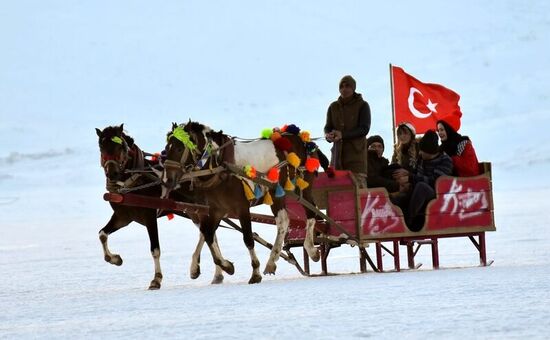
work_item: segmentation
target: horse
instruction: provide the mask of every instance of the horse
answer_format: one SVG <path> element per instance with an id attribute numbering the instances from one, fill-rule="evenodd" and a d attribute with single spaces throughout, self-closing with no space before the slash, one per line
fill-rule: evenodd
<path id="1" fill-rule="evenodd" d="M 288 133 L 281 136 L 287 142 L 278 144 L 285 145 L 284 151 L 275 147 L 276 143 L 269 139 L 263 139 L 248 143 L 234 143 L 231 137 L 197 122 L 190 121 L 186 124 L 172 124 L 172 130 L 168 133 L 166 147 L 167 157 L 162 179 L 168 190 L 178 189 L 183 174 L 192 174 L 194 170 L 216 168 L 226 162 L 241 167 L 247 164 L 255 164 L 257 171 L 267 173 L 274 165 L 282 165 L 278 180 L 279 184 L 286 183 L 287 179 L 296 178 L 298 173 L 298 166 L 303 166 L 308 154 L 304 141 L 296 134 Z M 255 253 L 250 214 L 250 203 L 246 195 L 246 185 L 243 180 L 227 169 L 213 174 L 192 178 L 196 189 L 201 191 L 205 196 L 209 206 L 208 218 L 201 220 L 200 229 L 210 250 L 215 264 L 228 273 L 234 272 L 233 264 L 222 256 L 221 252 L 213 246 L 215 232 L 222 218 L 229 213 L 238 216 L 242 230 L 244 242 L 249 251 L 253 271 L 249 283 L 260 283 L 262 278 L 259 271 L 259 262 Z M 289 219 L 285 206 L 284 196 L 279 195 L 274 188 L 268 190 L 272 202 L 271 207 L 277 226 L 277 235 L 263 274 L 275 274 L 277 266 L 276 262 L 280 255 L 285 237 L 288 231 Z M 314 261 L 320 260 L 318 249 L 314 245 L 315 213 L 306 208 L 306 228 L 307 234 L 304 245 L 309 257 Z M 310 203 L 314 204 L 311 188 L 314 178 L 314 172 L 303 172 L 303 180 L 309 184 L 302 192 L 302 197 Z M 299 164 L 292 166 L 284 163 L 289 151 L 297 155 Z M 320 149 L 310 153 L 312 158 L 321 158 L 324 168 L 328 167 L 328 160 L 320 151 Z"/>
<path id="2" fill-rule="evenodd" d="M 104 171 L 106 178 L 108 191 L 115 192 L 120 188 L 120 184 L 134 186 L 151 182 L 154 180 L 140 175 L 125 174 L 125 170 L 142 170 L 146 162 L 143 153 L 135 143 L 133 138 L 123 132 L 123 123 L 119 126 L 109 126 L 102 130 L 96 128 L 101 156 L 100 164 Z M 160 289 L 163 276 L 160 264 L 160 249 L 158 231 L 157 218 L 168 214 L 164 212 L 159 215 L 156 209 L 127 206 L 115 203 L 110 203 L 113 213 L 108 223 L 99 232 L 99 238 L 103 249 L 105 261 L 118 266 L 122 265 L 123 261 L 120 255 L 112 253 L 108 246 L 108 239 L 109 235 L 133 222 L 141 224 L 147 228 L 150 244 L 150 250 L 153 258 L 155 271 L 154 277 L 149 286 L 150 290 Z M 160 197 L 162 192 L 160 186 L 153 186 L 135 191 L 142 196 Z M 184 192 L 183 188 L 172 193 L 180 200 L 196 200 L 194 192 L 192 197 Z M 223 283 L 223 276 L 221 268 L 217 267 L 212 283 Z M 199 224 L 200 216 L 178 214 L 192 219 L 195 224 Z M 196 278 L 198 274 L 192 272 L 191 277 Z M 193 269 L 196 266 L 192 264 Z"/>

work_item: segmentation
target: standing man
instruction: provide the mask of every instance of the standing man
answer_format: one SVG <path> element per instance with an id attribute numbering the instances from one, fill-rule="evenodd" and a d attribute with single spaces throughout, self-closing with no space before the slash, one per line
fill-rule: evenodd
<path id="1" fill-rule="evenodd" d="M 367 143 L 366 136 L 370 129 L 371 117 L 369 105 L 356 90 L 356 81 L 350 75 L 346 75 L 340 80 L 339 87 L 340 96 L 337 100 L 330 104 L 327 113 L 326 123 L 324 129 L 326 140 L 334 144 L 331 150 L 332 154 L 331 161 L 331 165 L 338 170 L 349 170 L 356 174 L 365 176 L 367 172 Z"/>

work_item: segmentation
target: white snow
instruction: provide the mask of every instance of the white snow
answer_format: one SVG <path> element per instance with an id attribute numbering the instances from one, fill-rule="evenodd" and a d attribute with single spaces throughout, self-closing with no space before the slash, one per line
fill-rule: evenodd
<path id="1" fill-rule="evenodd" d="M 316 338 L 547 338 L 550 311 L 549 182 L 550 149 L 546 132 L 550 124 L 550 3 L 543 1 L 390 1 L 379 3 L 356 1 L 184 1 L 97 1 L 79 2 L 25 0 L 0 4 L 0 271 L 4 276 L 0 283 L 0 338 Z M 463 115 L 462 132 L 471 136 L 480 160 L 493 162 L 496 232 L 487 234 L 488 258 L 496 261 L 491 267 L 479 268 L 475 247 L 466 239 L 440 240 L 440 265 L 450 269 L 432 270 L 429 248 L 420 249 L 421 270 L 381 274 L 374 273 L 306 278 L 281 259 L 275 276 L 265 277 L 259 285 L 247 285 L 251 270 L 249 255 L 240 234 L 222 228 L 217 235 L 224 256 L 235 263 L 236 273 L 220 285 L 209 285 L 215 270 L 206 248 L 201 257 L 201 277 L 191 281 L 188 271 L 198 232 L 189 220 L 159 221 L 163 282 L 160 291 L 146 290 L 155 273 L 146 230 L 135 223 L 110 236 L 108 246 L 125 260 L 120 268 L 104 262 L 98 232 L 110 218 L 111 208 L 101 199 L 105 186 L 94 129 L 121 123 L 144 151 L 160 151 L 172 122 L 186 122 L 189 118 L 247 139 L 258 136 L 263 128 L 293 123 L 320 137 L 328 104 L 337 97 L 337 81 L 345 74 L 353 74 L 372 111 L 371 133 L 385 137 L 388 157 L 391 143 L 391 111 L 388 62 L 399 65 L 422 81 L 443 84 L 460 93 Z M 340 273 L 359 272 L 358 249 L 345 246 L 332 250 L 328 270 Z M 256 224 L 252 228 L 271 243 L 275 237 L 275 227 Z M 270 252 L 258 244 L 257 254 L 263 268 Z M 319 146 L 327 153 L 331 145 L 321 141 Z M 384 265 L 390 269 L 392 260 L 387 255 Z M 312 264 L 312 271 L 320 272 L 319 264 Z M 402 267 L 407 263 L 402 247 Z"/>

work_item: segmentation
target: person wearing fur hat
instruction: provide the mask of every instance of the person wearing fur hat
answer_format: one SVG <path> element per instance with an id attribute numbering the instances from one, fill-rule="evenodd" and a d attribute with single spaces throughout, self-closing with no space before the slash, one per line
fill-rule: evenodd
<path id="1" fill-rule="evenodd" d="M 349 170 L 357 174 L 367 175 L 367 143 L 366 136 L 370 130 L 371 116 L 369 104 L 362 97 L 362 95 L 356 92 L 356 82 L 353 77 L 346 75 L 339 81 L 339 89 L 340 95 L 338 99 L 330 104 L 326 117 L 326 123 L 324 127 L 325 137 L 327 141 L 334 144 L 331 150 L 332 154 L 331 161 L 331 165 L 337 170 Z"/>
<path id="2" fill-rule="evenodd" d="M 398 140 L 394 147 L 394 151 L 391 163 L 400 165 L 404 169 L 412 173 L 415 171 L 418 158 L 418 143 L 416 139 L 416 131 L 413 125 L 407 122 L 399 124 L 396 132 Z"/>
<path id="3" fill-rule="evenodd" d="M 422 229 L 425 221 L 425 210 L 428 202 L 436 197 L 435 190 L 435 182 L 440 176 L 447 175 L 452 175 L 453 169 L 453 163 L 450 157 L 445 153 L 440 151 L 438 144 L 438 136 L 435 131 L 429 129 L 420 140 L 418 144 L 420 158 L 417 167 L 416 172 L 407 176 L 402 176 L 398 178 L 398 182 L 402 183 L 410 183 L 412 189 L 407 205 L 403 199 L 398 205 L 405 208 L 407 225 L 411 231 L 418 231 Z"/>
<path id="4" fill-rule="evenodd" d="M 387 158 L 383 157 L 384 147 L 384 142 L 382 137 L 378 135 L 372 135 L 367 140 L 368 151 L 367 172 L 367 187 L 383 187 L 387 189 L 389 193 L 398 192 L 400 187 L 398 182 L 392 179 L 390 171 L 388 167 L 389 161 Z"/>
<path id="5" fill-rule="evenodd" d="M 468 136 L 463 136 L 457 132 L 460 126 L 460 122 L 456 123 L 456 119 L 453 119 L 453 116 L 449 116 L 437 121 L 437 131 L 442 143 L 440 148 L 451 157 L 454 167 L 454 175 L 462 177 L 476 176 L 480 174 L 479 162 L 474 148 Z"/>

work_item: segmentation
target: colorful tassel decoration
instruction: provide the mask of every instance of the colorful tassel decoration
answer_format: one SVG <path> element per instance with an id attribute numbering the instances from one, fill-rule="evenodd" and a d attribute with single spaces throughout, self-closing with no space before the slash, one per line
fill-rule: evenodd
<path id="1" fill-rule="evenodd" d="M 243 181 L 242 182 L 242 183 L 246 199 L 249 201 L 251 201 L 256 198 L 255 197 L 255 196 L 247 182 Z"/>
<path id="2" fill-rule="evenodd" d="M 249 165 L 246 165 L 243 169 L 243 170 L 247 177 L 252 178 L 252 179 L 256 178 L 256 170 L 253 166 Z"/>
<path id="3" fill-rule="evenodd" d="M 289 124 L 285 130 L 285 132 L 290 133 L 296 135 L 298 135 L 300 132 L 300 128 L 293 124 Z"/>
<path id="4" fill-rule="evenodd" d="M 310 140 L 310 133 L 307 131 L 303 130 L 302 132 L 301 130 L 300 137 L 304 143 L 306 143 L 310 142 L 311 138 Z"/>
<path id="5" fill-rule="evenodd" d="M 294 191 L 295 187 L 295 185 L 291 182 L 289 178 L 287 178 L 287 179 L 284 186 L 284 190 L 289 191 Z"/>
<path id="6" fill-rule="evenodd" d="M 282 137 L 280 132 L 278 131 L 274 131 L 271 135 L 270 139 L 274 142 Z"/>
<path id="7" fill-rule="evenodd" d="M 308 157 L 306 161 L 305 166 L 306 170 L 312 173 L 316 171 L 319 168 L 320 164 L 319 160 L 315 158 Z"/>
<path id="8" fill-rule="evenodd" d="M 254 195 L 256 199 L 260 199 L 263 195 L 263 191 L 261 187 L 259 187 L 261 186 L 256 184 L 255 187 L 254 191 Z"/>
<path id="9" fill-rule="evenodd" d="M 286 132 L 288 125 L 284 124 L 286 125 L 284 125 L 280 128 L 280 132 Z"/>
<path id="10" fill-rule="evenodd" d="M 270 205 L 272 205 L 273 204 L 273 200 L 268 190 L 265 195 L 263 200 L 263 204 Z"/>
<path id="11" fill-rule="evenodd" d="M 275 197 L 279 198 L 285 196 L 285 192 L 283 188 L 280 184 L 277 184 L 275 192 Z"/>
<path id="12" fill-rule="evenodd" d="M 283 151 L 290 152 L 292 145 L 290 141 L 286 138 L 278 138 L 273 142 L 276 149 Z"/>
<path id="13" fill-rule="evenodd" d="M 293 152 L 292 152 L 287 155 L 286 159 L 290 165 L 294 167 L 294 168 L 298 168 L 300 164 L 301 161 L 299 157 Z"/>
<path id="14" fill-rule="evenodd" d="M 169 221 L 170 221 L 174 218 L 174 214 L 170 213 L 169 212 L 166 216 Z"/>
<path id="15" fill-rule="evenodd" d="M 309 185 L 309 183 L 302 178 L 301 177 L 297 177 L 296 182 L 296 186 L 297 186 L 302 190 L 306 189 Z"/>
<path id="16" fill-rule="evenodd" d="M 274 182 L 278 182 L 279 178 L 279 169 L 275 167 L 274 167 L 270 169 L 267 174 L 267 179 L 271 182 L 276 183 Z"/>
<path id="17" fill-rule="evenodd" d="M 273 133 L 273 130 L 269 128 L 265 128 L 267 129 L 263 129 L 261 133 L 261 138 L 264 139 L 270 139 Z"/>

